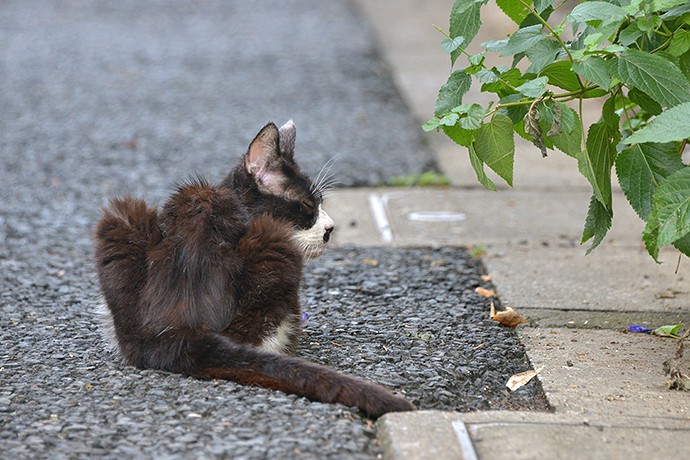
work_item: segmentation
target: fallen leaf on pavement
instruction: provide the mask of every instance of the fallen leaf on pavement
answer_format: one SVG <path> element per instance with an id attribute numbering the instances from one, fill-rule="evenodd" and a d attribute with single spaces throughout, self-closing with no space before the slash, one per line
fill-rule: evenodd
<path id="1" fill-rule="evenodd" d="M 364 258 L 360 260 L 366 264 L 375 267 L 379 265 L 379 261 L 377 259 L 369 258 Z"/>
<path id="2" fill-rule="evenodd" d="M 531 379 L 537 375 L 542 371 L 544 367 L 543 366 L 536 370 L 532 370 L 516 374 L 510 377 L 506 385 L 511 391 L 515 391 L 528 383 Z"/>
<path id="3" fill-rule="evenodd" d="M 659 327 L 652 331 L 652 334 L 660 336 L 671 337 L 678 338 L 678 332 L 683 323 L 679 323 L 674 325 L 668 325 Z"/>
<path id="4" fill-rule="evenodd" d="M 482 287 L 479 287 L 475 288 L 475 293 L 485 297 L 492 297 L 496 296 L 496 292 L 494 290 L 490 290 Z"/>
<path id="5" fill-rule="evenodd" d="M 492 280 L 492 276 L 490 275 L 484 274 L 486 275 L 481 275 L 481 278 L 483 282 L 490 282 Z"/>
<path id="6" fill-rule="evenodd" d="M 504 311 L 497 312 L 494 304 L 492 300 L 491 304 L 490 315 L 490 319 L 498 322 L 506 326 L 511 327 L 515 327 L 520 324 L 524 324 L 528 323 L 527 319 L 518 313 L 510 307 L 506 307 Z"/>

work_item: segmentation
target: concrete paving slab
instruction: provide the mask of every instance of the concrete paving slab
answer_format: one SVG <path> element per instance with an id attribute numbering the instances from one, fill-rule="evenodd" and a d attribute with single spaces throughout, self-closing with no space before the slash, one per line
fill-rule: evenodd
<path id="1" fill-rule="evenodd" d="M 622 458 L 637 459 L 664 458 L 668 456 L 685 457 L 690 446 L 690 427 L 685 419 L 620 417 L 614 418 L 570 414 L 522 412 L 490 412 L 454 413 L 431 411 L 420 411 L 415 413 L 397 414 L 388 414 L 377 423 L 378 432 L 385 448 L 384 459 L 476 459 L 607 459 Z"/>
<path id="2" fill-rule="evenodd" d="M 584 248 L 532 248 L 517 247 L 505 248 L 503 253 L 495 257 L 489 255 L 485 261 L 505 305 L 522 310 L 529 316 L 529 308 L 567 310 L 649 312 L 665 312 L 690 316 L 690 287 L 688 283 L 688 268 L 682 265 L 679 273 L 675 274 L 677 252 L 669 250 L 663 252 L 661 257 L 668 262 L 659 266 L 641 249 L 603 245 L 588 255 L 584 256 Z"/>
<path id="3" fill-rule="evenodd" d="M 634 417 L 658 417 L 667 419 L 686 420 L 690 430 L 690 399 L 687 393 L 667 390 L 665 377 L 662 370 L 662 363 L 673 355 L 677 340 L 645 334 L 627 333 L 608 330 L 586 330 L 555 328 L 525 328 L 520 331 L 521 340 L 530 351 L 530 358 L 535 368 L 545 366 L 539 377 L 550 402 L 557 412 L 569 412 L 615 418 L 622 415 Z M 690 366 L 690 355 L 685 359 Z"/>
<path id="4" fill-rule="evenodd" d="M 338 226 L 335 238 L 346 241 L 359 237 L 359 230 L 351 221 L 362 222 L 372 218 L 370 211 L 373 199 L 383 208 L 393 235 L 390 243 L 396 245 L 484 245 L 488 247 L 504 245 L 576 248 L 583 255 L 587 247 L 580 247 L 579 243 L 590 197 L 590 191 L 553 190 L 546 194 L 541 191 L 527 191 L 517 190 L 497 192 L 452 188 L 382 188 L 335 191 L 326 202 L 329 213 L 335 215 Z M 603 244 L 640 249 L 643 223 L 634 213 L 621 194 L 614 194 L 614 208 L 618 208 L 612 228 Z M 371 244 L 377 244 L 376 238 L 370 238 Z M 353 228 L 345 230 L 343 223 Z M 369 231 L 372 227 L 366 227 L 361 231 Z M 378 243 L 387 242 L 379 239 Z"/>

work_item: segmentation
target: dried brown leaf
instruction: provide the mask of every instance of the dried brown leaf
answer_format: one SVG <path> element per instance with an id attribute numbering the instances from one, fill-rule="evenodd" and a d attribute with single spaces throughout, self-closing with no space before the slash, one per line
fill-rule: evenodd
<path id="1" fill-rule="evenodd" d="M 518 313 L 510 307 L 506 307 L 505 311 L 496 312 L 495 306 L 493 302 L 491 302 L 490 319 L 498 322 L 506 326 L 511 327 L 515 327 L 520 324 L 524 324 L 528 323 L 527 319 Z"/>
<path id="2" fill-rule="evenodd" d="M 490 290 L 482 287 L 479 287 L 475 288 L 475 293 L 485 297 L 492 297 L 496 296 L 496 292 L 494 290 Z"/>
<path id="3" fill-rule="evenodd" d="M 544 367 L 543 366 L 536 370 L 531 370 L 516 374 L 510 377 L 506 385 L 511 391 L 515 391 L 528 383 L 528 382 L 542 371 Z"/>
<path id="4" fill-rule="evenodd" d="M 369 258 L 364 258 L 360 260 L 366 264 L 375 267 L 379 265 L 379 261 L 377 259 Z"/>
<path id="5" fill-rule="evenodd" d="M 552 113 L 553 118 L 553 122 L 551 127 L 546 136 L 557 136 L 561 134 L 562 130 L 562 125 L 561 127 L 562 119 L 562 111 L 560 106 L 558 103 L 554 103 L 550 108 Z"/>
<path id="6" fill-rule="evenodd" d="M 541 102 L 541 98 L 533 102 L 524 120 L 525 128 L 526 133 L 533 138 L 532 143 L 540 149 L 543 157 L 547 157 L 547 149 L 543 137 L 543 131 L 539 123 L 540 116 L 538 108 L 538 103 Z"/>

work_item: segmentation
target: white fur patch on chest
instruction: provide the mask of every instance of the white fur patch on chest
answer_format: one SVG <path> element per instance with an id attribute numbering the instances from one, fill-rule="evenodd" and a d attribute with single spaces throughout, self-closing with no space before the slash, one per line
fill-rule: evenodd
<path id="1" fill-rule="evenodd" d="M 292 318 L 285 318 L 274 332 L 264 338 L 258 348 L 260 351 L 284 354 L 288 354 L 292 345 L 294 337 L 297 331 Z"/>

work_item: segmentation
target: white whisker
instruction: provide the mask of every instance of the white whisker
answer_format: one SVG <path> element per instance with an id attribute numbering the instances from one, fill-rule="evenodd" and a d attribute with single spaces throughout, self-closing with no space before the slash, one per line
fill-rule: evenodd
<path id="1" fill-rule="evenodd" d="M 335 163 L 338 158 L 341 154 L 337 154 L 329 159 L 324 165 L 314 179 L 311 188 L 314 192 L 318 191 L 320 192 L 324 190 L 323 184 L 330 181 L 332 177 L 331 170 Z"/>

